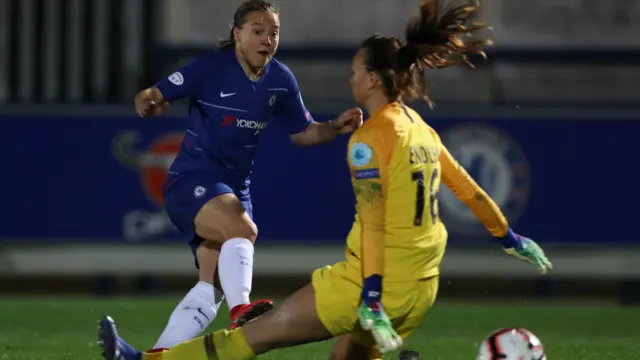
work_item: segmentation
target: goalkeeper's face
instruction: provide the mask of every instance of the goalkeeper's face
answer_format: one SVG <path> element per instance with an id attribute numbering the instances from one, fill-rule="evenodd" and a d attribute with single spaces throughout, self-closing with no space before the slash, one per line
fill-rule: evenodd
<path id="1" fill-rule="evenodd" d="M 371 91 L 375 88 L 375 79 L 374 74 L 368 71 L 364 63 L 364 54 L 362 49 L 360 49 L 353 58 L 352 63 L 350 83 L 354 99 L 363 106 L 370 96 Z"/>

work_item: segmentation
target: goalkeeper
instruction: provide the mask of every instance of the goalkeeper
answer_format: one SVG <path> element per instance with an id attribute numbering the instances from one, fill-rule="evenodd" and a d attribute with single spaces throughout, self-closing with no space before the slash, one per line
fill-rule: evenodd
<path id="1" fill-rule="evenodd" d="M 133 349 L 118 337 L 112 320 L 106 316 L 100 323 L 100 338 L 106 360 L 208 360 L 249 360 L 270 350 L 338 337 L 331 354 L 333 360 L 377 359 L 387 352 L 397 349 L 419 324 L 436 299 L 440 264 L 446 247 L 447 231 L 437 215 L 437 191 L 441 181 L 448 187 L 471 209 L 509 254 L 533 263 L 544 273 L 552 266 L 536 243 L 513 232 L 498 207 L 451 156 L 434 130 L 413 110 L 400 100 L 427 99 L 423 77 L 425 68 L 443 68 L 465 61 L 468 55 L 482 52 L 482 47 L 489 41 L 466 36 L 481 27 L 466 23 L 478 8 L 473 0 L 451 1 L 440 10 L 437 0 L 425 0 L 421 6 L 420 16 L 409 24 L 406 32 L 407 42 L 377 35 L 365 40 L 353 58 L 351 85 L 355 99 L 366 108 L 371 116 L 352 136 L 349 143 L 348 158 L 357 205 L 356 219 L 348 236 L 345 261 L 314 271 L 311 283 L 290 296 L 277 308 L 238 329 L 220 331 L 192 340 L 160 353 L 146 354 Z"/>

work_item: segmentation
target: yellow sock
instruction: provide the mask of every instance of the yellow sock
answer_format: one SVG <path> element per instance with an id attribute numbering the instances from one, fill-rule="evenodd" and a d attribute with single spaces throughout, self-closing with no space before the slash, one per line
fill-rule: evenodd
<path id="1" fill-rule="evenodd" d="M 141 360 L 251 360 L 257 358 L 246 341 L 241 329 L 236 329 L 231 331 L 221 330 L 214 333 L 203 336 L 187 342 L 182 343 L 166 351 L 159 353 L 144 353 Z"/>
<path id="2" fill-rule="evenodd" d="M 208 360 L 210 359 L 207 353 L 204 340 L 205 337 L 199 337 L 194 339 L 177 345 L 169 350 L 167 350 L 157 353 L 143 353 L 141 360 Z"/>
<path id="3" fill-rule="evenodd" d="M 218 331 L 210 335 L 218 357 L 217 360 L 252 360 L 256 358 L 256 356 L 248 344 L 241 327 L 230 331 L 224 330 Z"/>

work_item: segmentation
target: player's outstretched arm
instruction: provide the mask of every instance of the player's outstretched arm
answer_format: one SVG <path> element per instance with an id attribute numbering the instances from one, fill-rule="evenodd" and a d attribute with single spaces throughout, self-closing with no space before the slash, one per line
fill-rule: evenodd
<path id="1" fill-rule="evenodd" d="M 357 108 L 350 109 L 342 113 L 338 118 L 325 122 L 315 122 L 304 104 L 302 95 L 295 77 L 291 71 L 287 68 L 285 73 L 289 82 L 287 86 L 286 94 L 281 101 L 276 102 L 274 113 L 275 117 L 283 121 L 290 135 L 289 136 L 293 143 L 299 146 L 315 146 L 330 141 L 339 135 L 349 133 L 354 131 L 363 123 L 363 114 L 361 109 Z"/>
<path id="2" fill-rule="evenodd" d="M 158 87 L 153 86 L 139 92 L 134 99 L 134 104 L 138 115 L 143 118 L 148 118 L 162 114 L 169 104 L 164 98 Z"/>
<path id="3" fill-rule="evenodd" d="M 357 108 L 353 108 L 346 111 L 337 118 L 326 122 L 318 122 L 312 121 L 303 132 L 290 135 L 291 140 L 298 146 L 315 146 L 330 141 L 340 135 L 350 133 L 356 130 L 363 123 L 363 114 L 361 109 Z"/>
<path id="4" fill-rule="evenodd" d="M 509 226 L 506 219 L 500 209 L 488 195 L 469 175 L 466 171 L 452 156 L 446 148 L 442 145 L 440 159 L 442 171 L 442 181 L 455 195 L 461 201 L 470 208 L 477 218 L 481 220 L 493 237 L 497 239 L 508 254 L 533 264 L 544 274 L 553 267 L 538 244 L 528 238 L 516 234 Z"/>
<path id="5" fill-rule="evenodd" d="M 195 59 L 182 66 L 176 71 L 156 83 L 155 85 L 143 90 L 137 94 L 134 100 L 136 111 L 140 117 L 147 118 L 162 114 L 169 104 L 179 99 L 186 98 L 197 98 L 202 90 L 202 85 L 205 79 L 210 79 L 216 76 L 215 72 L 220 68 L 219 62 L 218 52 L 211 52 L 210 54 Z"/>

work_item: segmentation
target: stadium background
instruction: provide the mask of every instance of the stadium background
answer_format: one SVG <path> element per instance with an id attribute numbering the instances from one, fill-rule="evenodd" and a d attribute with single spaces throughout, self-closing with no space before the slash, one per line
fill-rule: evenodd
<path id="1" fill-rule="evenodd" d="M 122 295 L 169 299 L 161 307 L 156 333 L 180 295 L 190 287 L 195 278 L 191 254 L 162 211 L 161 186 L 184 129 L 185 105 L 176 103 L 163 118 L 143 121 L 134 116 L 132 96 L 192 57 L 211 49 L 218 38 L 225 37 L 238 0 L 0 0 L 0 122 L 2 169 L 0 173 L 0 295 L 0 346 L 15 319 L 11 309 L 45 309 L 74 294 L 83 305 L 68 303 L 66 308 L 98 306 L 108 313 L 111 302 L 95 298 Z M 441 300 L 470 305 L 484 304 L 508 320 L 527 309 L 504 315 L 509 306 L 540 302 L 533 315 L 601 303 L 620 310 L 640 303 L 640 263 L 637 231 L 640 135 L 640 24 L 640 1 L 556 0 L 486 0 L 481 18 L 493 26 L 496 45 L 476 69 L 459 68 L 429 73 L 429 87 L 437 109 L 416 105 L 467 169 L 497 201 L 517 230 L 541 242 L 556 267 L 551 275 L 540 278 L 531 267 L 504 256 L 466 209 L 443 188 L 439 196 L 442 217 L 450 230 L 449 248 L 442 269 Z M 339 260 L 353 216 L 353 201 L 345 161 L 346 137 L 316 148 L 295 148 L 275 123 L 263 135 L 252 182 L 255 215 L 260 231 L 256 254 L 254 289 L 259 293 L 280 297 L 308 281 L 312 269 Z M 348 85 L 350 58 L 359 41 L 374 32 L 401 36 L 406 19 L 417 9 L 415 0 L 275 1 L 282 10 L 282 36 L 278 58 L 290 66 L 298 78 L 305 102 L 318 121 L 327 119 L 353 104 Z M 637 338 L 638 311 L 626 314 L 618 320 L 594 318 L 593 328 L 616 328 L 630 338 Z M 570 308 L 556 308 L 558 301 L 570 301 Z M 6 347 L 7 358 L 32 359 L 9 352 Z"/>

